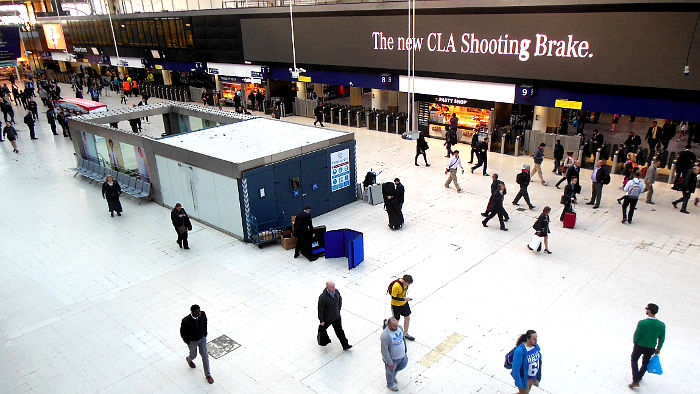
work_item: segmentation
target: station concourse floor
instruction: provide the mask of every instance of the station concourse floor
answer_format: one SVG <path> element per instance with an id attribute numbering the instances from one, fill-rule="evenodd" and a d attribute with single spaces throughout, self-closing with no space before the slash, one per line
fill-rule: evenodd
<path id="1" fill-rule="evenodd" d="M 346 259 L 307 261 L 273 243 L 260 249 L 196 222 L 189 238 L 192 250 L 178 249 L 167 208 L 122 197 L 123 216 L 110 218 L 98 185 L 74 176 L 73 146 L 67 138 L 51 135 L 40 103 L 39 140 L 31 142 L 21 121 L 24 111 L 16 107 L 20 154 L 13 154 L 8 141 L 0 143 L 0 215 L 4 227 L 0 239 L 0 332 L 3 356 L 0 360 L 0 393 L 196 393 L 387 393 L 379 342 L 382 320 L 390 315 L 387 284 L 404 273 L 413 275 L 410 333 L 417 341 L 408 343 L 408 367 L 397 375 L 401 393 L 513 393 L 517 391 L 502 361 L 520 333 L 536 329 L 543 356 L 543 381 L 532 393 L 628 393 L 633 332 L 649 301 L 660 305 L 659 318 L 667 324 L 667 338 L 661 354 L 664 375 L 646 375 L 637 393 L 691 393 L 700 377 L 696 359 L 700 351 L 700 236 L 700 209 L 690 204 L 690 216 L 675 212 L 669 202 L 679 196 L 664 183 L 656 183 L 655 205 L 640 203 L 632 225 L 621 225 L 619 174 L 604 190 L 600 210 L 584 204 L 590 195 L 590 170 L 584 170 L 576 229 L 563 229 L 558 219 L 561 207 L 550 160 L 543 165 L 549 186 L 532 183 L 529 192 L 536 210 L 517 211 L 510 203 L 517 192 L 514 177 L 528 158 L 489 154 L 489 173 L 498 172 L 507 185 L 508 232 L 499 231 L 496 218 L 483 229 L 480 214 L 487 203 L 490 179 L 479 172 L 458 174 L 463 193 L 444 188 L 445 152 L 441 141 L 429 139 L 429 167 L 414 167 L 415 143 L 390 134 L 332 126 L 356 132 L 359 179 L 371 168 L 380 172 L 379 182 L 399 177 L 406 188 L 405 228 L 392 232 L 382 206 L 356 202 L 313 219 L 315 224 L 364 232 L 365 262 L 348 272 Z M 179 337 L 179 322 L 196 302 L 209 318 L 209 342 L 224 334 L 242 346 L 218 359 L 210 358 L 213 386 L 206 383 L 198 356 L 193 370 L 184 361 L 188 349 Z M 343 352 L 333 332 L 327 348 L 316 345 L 317 299 L 328 279 L 334 280 L 343 297 L 342 323 L 353 349 Z M 525 248 L 533 233 L 532 226 L 543 205 L 551 204 L 550 256 Z M 111 107 L 118 107 L 119 96 L 105 98 Z M 466 166 L 469 147 L 459 146 Z M 310 124 L 312 119 L 291 117 L 285 119 Z"/>

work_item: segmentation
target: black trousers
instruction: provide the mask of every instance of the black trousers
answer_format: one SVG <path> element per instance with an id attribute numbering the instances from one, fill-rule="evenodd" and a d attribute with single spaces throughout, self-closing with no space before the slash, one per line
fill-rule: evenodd
<path id="1" fill-rule="evenodd" d="M 495 210 L 492 210 L 483 222 L 484 223 L 486 223 L 495 216 L 497 215 L 499 220 L 500 226 L 501 228 L 505 228 L 504 217 L 504 210 L 501 206 L 500 208 L 495 208 Z"/>
<path id="2" fill-rule="evenodd" d="M 328 337 L 327 332 L 328 327 L 332 326 L 343 348 L 347 348 L 349 345 L 348 341 L 346 337 L 341 323 L 341 319 L 340 318 L 336 320 L 331 322 L 324 322 L 325 324 L 323 326 L 319 325 L 319 333 L 324 337 Z M 330 339 L 327 340 L 330 342 Z"/>
<path id="3" fill-rule="evenodd" d="M 52 123 L 50 123 L 51 130 L 54 135 L 56 135 L 57 134 L 56 129 L 56 123 L 54 122 Z"/>
<path id="4" fill-rule="evenodd" d="M 555 158 L 554 161 L 554 167 L 553 172 L 559 175 L 562 175 L 560 171 L 559 173 L 559 168 L 561 164 L 561 160 Z"/>
<path id="5" fill-rule="evenodd" d="M 631 224 L 633 217 L 634 213 L 638 200 L 637 198 L 633 198 L 629 196 L 624 196 L 623 199 L 622 208 L 623 220 L 627 220 Z M 629 214 L 627 211 L 629 205 Z"/>
<path id="6" fill-rule="evenodd" d="M 681 192 L 683 193 L 681 198 L 673 202 L 675 204 L 681 203 L 682 201 L 682 206 L 681 211 L 687 211 L 687 207 L 691 194 L 691 193 L 685 191 Z"/>
<path id="7" fill-rule="evenodd" d="M 471 168 L 472 172 L 476 169 L 482 166 L 483 166 L 483 174 L 486 175 L 487 173 L 487 157 L 484 153 L 483 155 L 479 155 L 477 156 L 478 160 L 478 164 L 472 167 Z"/>
<path id="8" fill-rule="evenodd" d="M 311 234 L 304 232 L 300 232 L 295 235 L 297 239 L 297 242 L 295 248 L 295 256 L 302 254 L 310 254 L 311 250 L 311 244 L 310 246 L 311 238 Z"/>
<path id="9" fill-rule="evenodd" d="M 445 147 L 446 145 L 447 153 L 447 157 L 448 157 L 452 156 L 453 152 L 451 148 L 452 148 L 452 144 L 446 142 Z"/>
<path id="10" fill-rule="evenodd" d="M 652 355 L 654 354 L 655 350 L 654 348 L 649 348 L 641 346 L 634 344 L 633 351 L 631 355 L 631 363 L 633 382 L 638 384 L 642 379 L 647 369 L 648 364 Z M 638 367 L 638 361 L 641 355 L 642 361 L 641 367 Z"/>
<path id="11" fill-rule="evenodd" d="M 524 198 L 525 202 L 527 203 L 528 207 L 532 207 L 527 189 L 527 187 L 521 187 L 514 200 L 513 203 L 517 204 L 521 197 Z"/>
<path id="12" fill-rule="evenodd" d="M 426 153 L 425 151 L 417 150 L 417 152 L 414 160 L 415 164 L 417 164 L 417 160 L 420 155 L 422 154 L 423 157 L 426 164 L 426 165 L 428 164 L 427 160 Z"/>
<path id="13" fill-rule="evenodd" d="M 471 148 L 470 153 L 470 158 L 469 163 L 472 163 L 474 158 L 475 150 L 474 148 Z"/>
<path id="14" fill-rule="evenodd" d="M 564 208 L 562 212 L 560 217 L 560 221 L 564 221 L 564 220 L 566 213 L 570 212 L 574 212 L 573 211 L 571 207 L 572 204 L 571 201 L 568 201 L 565 205 L 564 203 Z"/>
<path id="15" fill-rule="evenodd" d="M 33 139 L 35 139 L 35 127 L 33 124 L 32 126 L 28 126 L 30 134 L 30 138 Z"/>
<path id="16" fill-rule="evenodd" d="M 315 126 L 317 122 L 321 124 L 322 128 L 323 126 L 323 121 L 322 123 L 323 117 L 321 116 L 316 116 L 316 119 L 314 123 Z"/>
<path id="17" fill-rule="evenodd" d="M 183 233 L 179 233 L 178 231 L 178 237 L 177 242 L 178 244 L 182 244 L 183 247 L 187 248 L 188 246 L 188 231 L 184 231 Z"/>

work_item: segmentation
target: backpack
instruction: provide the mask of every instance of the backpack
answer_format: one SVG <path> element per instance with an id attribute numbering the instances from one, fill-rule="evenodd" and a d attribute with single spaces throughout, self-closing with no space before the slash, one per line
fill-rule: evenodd
<path id="1" fill-rule="evenodd" d="M 606 185 L 610 183 L 611 179 L 609 172 L 605 171 L 601 180 L 604 185 Z"/>
<path id="2" fill-rule="evenodd" d="M 399 283 L 403 290 L 403 286 L 399 280 L 400 279 L 394 279 L 389 285 L 387 290 L 387 294 L 391 295 L 393 286 L 395 283 Z"/>
<path id="3" fill-rule="evenodd" d="M 508 369 L 512 369 L 512 364 L 514 353 L 517 347 L 521 346 L 522 345 L 518 345 L 515 347 L 506 354 L 505 357 L 504 368 Z"/>

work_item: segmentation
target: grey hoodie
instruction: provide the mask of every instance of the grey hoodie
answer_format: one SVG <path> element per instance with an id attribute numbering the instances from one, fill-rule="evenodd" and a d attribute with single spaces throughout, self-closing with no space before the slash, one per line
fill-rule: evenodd
<path id="1" fill-rule="evenodd" d="M 380 337 L 382 358 L 385 364 L 392 364 L 394 360 L 400 360 L 405 356 L 407 349 L 402 326 L 398 325 L 397 331 L 391 331 L 388 326 L 385 328 Z M 402 344 L 403 349 L 400 348 Z"/>

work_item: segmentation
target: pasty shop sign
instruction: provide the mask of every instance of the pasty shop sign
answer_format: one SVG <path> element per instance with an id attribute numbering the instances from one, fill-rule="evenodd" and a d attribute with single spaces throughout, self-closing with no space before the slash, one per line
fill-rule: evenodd
<path id="1" fill-rule="evenodd" d="M 507 34 L 502 34 L 497 37 L 482 37 L 471 31 L 456 35 L 452 33 L 431 32 L 425 36 L 415 37 L 394 36 L 388 35 L 381 31 L 373 31 L 370 36 L 370 44 L 374 51 L 400 51 L 431 52 L 469 56 L 474 55 L 517 56 L 518 60 L 526 62 L 533 57 L 548 57 L 577 59 L 584 58 L 592 58 L 594 55 L 589 42 L 569 34 L 564 37 L 551 37 L 546 34 L 537 33 L 532 37 L 514 37 Z"/>

